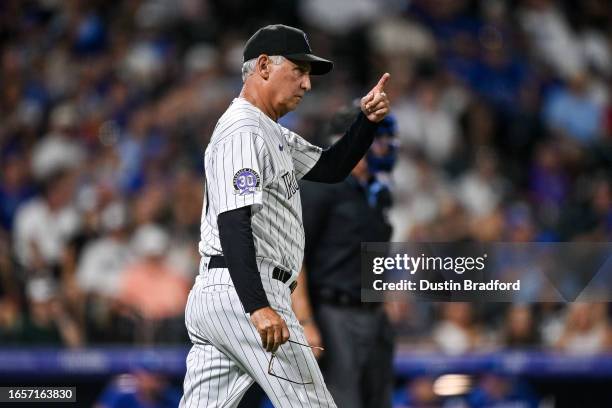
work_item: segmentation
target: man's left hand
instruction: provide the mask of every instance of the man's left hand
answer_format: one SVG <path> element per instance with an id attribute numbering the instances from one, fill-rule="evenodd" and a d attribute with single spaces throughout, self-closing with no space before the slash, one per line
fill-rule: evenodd
<path id="1" fill-rule="evenodd" d="M 361 110 L 371 122 L 379 122 L 390 112 L 390 105 L 389 100 L 385 91 L 385 86 L 390 77 L 390 73 L 385 73 L 368 94 L 361 99 Z"/>

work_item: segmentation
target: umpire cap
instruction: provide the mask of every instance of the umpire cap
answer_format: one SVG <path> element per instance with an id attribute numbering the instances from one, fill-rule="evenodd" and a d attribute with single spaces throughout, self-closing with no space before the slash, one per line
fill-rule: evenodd
<path id="1" fill-rule="evenodd" d="M 303 31 L 296 28 L 280 24 L 269 25 L 259 29 L 246 43 L 243 53 L 243 62 L 257 57 L 262 54 L 273 55 L 280 55 L 292 60 L 309 62 L 311 66 L 311 75 L 320 75 L 328 73 L 333 67 L 333 62 L 317 56 L 313 54 L 307 37 Z"/>

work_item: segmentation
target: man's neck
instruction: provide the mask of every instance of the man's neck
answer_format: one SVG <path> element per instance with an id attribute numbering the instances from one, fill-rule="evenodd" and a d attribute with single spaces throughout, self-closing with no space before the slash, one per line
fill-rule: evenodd
<path id="1" fill-rule="evenodd" d="M 276 122 L 281 116 L 279 113 L 275 112 L 270 103 L 266 103 L 266 98 L 262 97 L 261 93 L 245 84 L 242 89 L 239 96 L 244 99 L 263 112 L 267 116 Z"/>

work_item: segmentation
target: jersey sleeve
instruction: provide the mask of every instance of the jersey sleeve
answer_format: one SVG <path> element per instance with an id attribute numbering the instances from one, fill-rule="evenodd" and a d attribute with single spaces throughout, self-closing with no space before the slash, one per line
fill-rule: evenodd
<path id="1" fill-rule="evenodd" d="M 320 158 L 322 150 L 321 148 L 310 143 L 294 132 L 290 131 L 285 132 L 285 138 L 290 149 L 291 154 L 296 174 L 298 180 L 310 171 Z"/>
<path id="2" fill-rule="evenodd" d="M 207 197 L 211 204 L 216 210 L 217 215 L 232 210 L 247 206 L 253 206 L 254 213 L 262 207 L 262 187 L 269 181 L 271 168 L 269 155 L 264 140 L 257 134 L 250 132 L 243 132 L 232 135 L 211 147 L 210 155 L 206 168 Z"/>

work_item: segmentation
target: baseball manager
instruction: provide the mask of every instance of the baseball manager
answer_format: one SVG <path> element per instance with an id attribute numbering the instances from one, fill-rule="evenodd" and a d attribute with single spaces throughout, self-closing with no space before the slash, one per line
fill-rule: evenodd
<path id="1" fill-rule="evenodd" d="M 377 125 L 389 112 L 389 102 L 384 90 L 389 74 L 385 73 L 371 91 L 361 99 L 361 111 L 342 138 L 326 151 L 305 141 L 302 137 L 278 124 L 279 118 L 296 108 L 311 87 L 310 76 L 328 73 L 334 67 L 332 62 L 314 55 L 305 32 L 283 25 L 271 25 L 259 29 L 246 43 L 243 54 L 243 89 L 219 120 L 205 153 L 205 172 L 206 180 L 199 249 L 202 256 L 200 270 L 186 306 L 186 325 L 193 345 L 188 355 L 181 407 L 236 407 L 247 389 L 256 381 L 268 395 L 275 407 L 335 407 L 302 328 L 292 310 L 290 294 L 295 285 L 302 262 L 305 241 L 298 179 L 334 184 L 346 178 L 371 145 Z"/>

